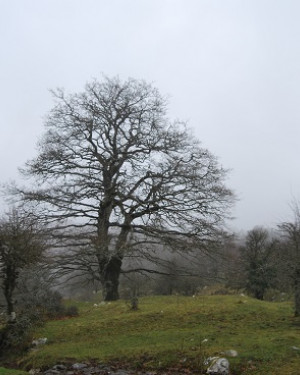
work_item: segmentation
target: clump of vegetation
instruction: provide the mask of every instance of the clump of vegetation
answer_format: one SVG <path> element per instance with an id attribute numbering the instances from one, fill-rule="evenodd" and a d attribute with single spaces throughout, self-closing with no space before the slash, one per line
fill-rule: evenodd
<path id="1" fill-rule="evenodd" d="M 58 319 L 65 317 L 73 317 L 78 315 L 78 310 L 77 306 L 64 306 L 62 295 L 58 291 L 52 290 L 52 281 L 50 276 L 45 269 L 33 266 L 24 269 L 18 278 L 19 282 L 15 289 L 14 298 L 14 320 L 8 315 L 8 321 L 3 321 L 3 326 L 0 331 L 0 356 L 6 355 L 13 351 L 18 353 L 22 353 L 30 348 L 33 336 L 33 332 L 36 328 L 44 325 L 47 320 Z"/>
<path id="2" fill-rule="evenodd" d="M 0 219 L 0 274 L 1 288 L 6 302 L 7 310 L 7 314 L 13 321 L 15 314 L 15 300 L 14 295 L 20 279 L 21 272 L 29 267 L 39 265 L 43 260 L 44 253 L 46 248 L 44 237 L 36 219 L 18 210 L 14 209 L 7 215 Z"/>
<path id="3" fill-rule="evenodd" d="M 12 322 L 8 322 L 0 331 L 0 357 L 14 352 L 19 354 L 23 352 L 29 348 L 31 344 L 32 338 L 32 333 L 34 328 L 43 324 L 44 322 L 43 316 L 41 315 L 39 311 L 29 311 L 22 314 L 16 319 Z"/>
<path id="4" fill-rule="evenodd" d="M 18 307 L 16 317 L 13 321 L 9 321 L 0 330 L 0 357 L 11 353 L 12 351 L 21 355 L 30 348 L 34 335 L 34 330 L 38 327 L 42 327 L 48 320 L 59 319 L 66 317 L 73 317 L 78 316 L 78 307 L 74 305 L 65 306 L 62 299 L 62 296 L 57 292 L 48 291 L 48 295 L 45 294 L 44 299 L 38 299 L 38 303 L 25 304 L 21 304 Z"/>

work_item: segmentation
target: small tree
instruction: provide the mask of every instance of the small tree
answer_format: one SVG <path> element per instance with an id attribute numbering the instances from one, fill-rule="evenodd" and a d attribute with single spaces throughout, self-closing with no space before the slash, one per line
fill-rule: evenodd
<path id="1" fill-rule="evenodd" d="M 233 200 L 233 193 L 223 185 L 226 172 L 209 151 L 201 147 L 196 139 L 190 135 L 185 125 L 180 122 L 170 122 L 166 116 L 166 102 L 156 89 L 142 81 L 131 79 L 125 82 L 106 78 L 101 82 L 95 81 L 87 85 L 85 91 L 79 94 L 67 95 L 61 90 L 55 91 L 56 104 L 47 118 L 47 130 L 41 142 L 39 155 L 27 163 L 24 174 L 35 179 L 33 190 L 17 189 L 26 202 L 38 202 L 42 208 L 40 215 L 50 222 L 61 249 L 67 249 L 60 263 L 61 267 L 70 272 L 79 269 L 91 273 L 102 285 L 105 301 L 118 299 L 119 278 L 126 255 L 131 252 L 147 257 L 148 249 L 158 246 L 182 252 L 202 249 L 217 236 Z"/>
<path id="2" fill-rule="evenodd" d="M 268 288 L 272 286 L 275 279 L 276 273 L 274 257 L 276 248 L 276 241 L 270 238 L 270 236 L 267 230 L 261 227 L 256 227 L 247 233 L 245 246 L 241 247 L 241 260 L 245 279 L 244 280 L 246 291 L 253 295 L 257 299 L 263 300 L 265 292 Z"/>
<path id="3" fill-rule="evenodd" d="M 0 277 L 2 281 L 2 287 L 7 306 L 7 315 L 13 320 L 15 315 L 14 306 L 14 292 L 17 286 L 20 273 L 23 269 L 39 262 L 45 249 L 45 244 L 41 235 L 41 232 L 38 228 L 33 219 L 28 216 L 22 216 L 17 210 L 13 210 L 12 212 L 0 220 Z"/>
<path id="4" fill-rule="evenodd" d="M 279 225 L 280 232 L 283 234 L 282 250 L 281 259 L 281 263 L 282 271 L 288 275 L 292 281 L 293 286 L 294 290 L 295 310 L 295 316 L 300 316 L 300 210 L 297 201 L 293 206 L 294 218 L 294 222 L 286 222 Z"/>

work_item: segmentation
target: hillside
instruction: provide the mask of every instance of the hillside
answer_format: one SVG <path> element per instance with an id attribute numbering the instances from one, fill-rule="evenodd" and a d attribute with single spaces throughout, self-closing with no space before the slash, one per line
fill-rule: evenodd
<path id="1" fill-rule="evenodd" d="M 69 362 L 100 361 L 104 363 L 117 363 L 124 368 L 132 368 L 159 371 L 173 367 L 199 374 L 203 369 L 203 359 L 232 349 L 238 352 L 238 357 L 229 358 L 231 375 L 246 374 L 299 375 L 300 351 L 300 318 L 294 318 L 291 303 L 276 303 L 264 302 L 241 296 L 201 296 L 191 297 L 171 296 L 169 297 L 148 297 L 140 298 L 138 311 L 131 311 L 128 303 L 121 301 L 106 304 L 101 303 L 96 306 L 92 303 L 76 302 L 80 312 L 78 317 L 61 320 L 51 321 L 35 332 L 35 337 L 48 337 L 48 343 L 20 359 L 18 363 L 25 368 L 47 368 L 56 364 Z"/>

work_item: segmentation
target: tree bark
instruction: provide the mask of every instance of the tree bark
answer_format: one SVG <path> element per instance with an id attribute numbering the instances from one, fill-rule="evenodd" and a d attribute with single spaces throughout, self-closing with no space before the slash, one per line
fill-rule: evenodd
<path id="1" fill-rule="evenodd" d="M 119 279 L 121 271 L 122 265 L 123 256 L 126 249 L 127 238 L 130 230 L 130 224 L 133 218 L 126 217 L 121 230 L 118 237 L 115 247 L 115 254 L 110 257 L 107 261 L 105 266 L 102 270 L 104 301 L 114 301 L 119 299 L 119 293 L 118 289 L 119 285 Z"/>
<path id="2" fill-rule="evenodd" d="M 121 258 L 117 256 L 113 256 L 108 262 L 103 276 L 104 282 L 103 288 L 104 290 L 103 292 L 105 301 L 114 301 L 119 299 L 119 294 L 118 290 L 119 284 L 119 278 L 121 270 L 122 263 L 122 259 Z"/>

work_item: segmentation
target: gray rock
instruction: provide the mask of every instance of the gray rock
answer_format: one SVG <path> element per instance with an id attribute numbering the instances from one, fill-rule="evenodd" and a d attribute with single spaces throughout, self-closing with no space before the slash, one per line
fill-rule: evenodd
<path id="1" fill-rule="evenodd" d="M 72 368 L 77 370 L 86 368 L 87 366 L 86 364 L 82 363 L 76 363 L 72 365 Z"/>
<path id="2" fill-rule="evenodd" d="M 38 368 L 34 369 L 30 369 L 29 371 L 29 375 L 35 375 L 41 373 L 41 370 Z"/>
<path id="3" fill-rule="evenodd" d="M 32 345 L 35 346 L 45 345 L 47 343 L 48 339 L 46 338 L 39 338 L 37 339 L 36 339 L 32 341 Z"/>
<path id="4" fill-rule="evenodd" d="M 85 374 L 86 372 L 87 371 L 92 374 L 103 374 L 104 372 L 104 370 L 102 368 L 98 367 L 91 367 L 84 369 Z M 108 368 L 107 372 L 111 371 Z"/>
<path id="5" fill-rule="evenodd" d="M 300 351 L 300 348 L 295 346 L 292 346 L 291 348 L 296 351 Z"/>
<path id="6" fill-rule="evenodd" d="M 47 370 L 47 371 L 43 373 L 46 375 L 56 375 L 60 374 L 60 371 L 59 370 L 49 369 L 51 370 Z"/>
<path id="7" fill-rule="evenodd" d="M 54 366 L 51 368 L 54 370 L 65 370 L 68 368 L 64 365 L 62 364 L 58 364 Z"/>
<path id="8" fill-rule="evenodd" d="M 232 357 L 236 357 L 238 356 L 238 352 L 235 350 L 234 350 L 230 349 L 232 350 L 227 350 L 223 353 L 222 354 L 226 355 L 224 356 Z"/>
<path id="9" fill-rule="evenodd" d="M 47 370 L 42 373 L 39 369 L 35 370 L 31 370 L 29 374 L 32 375 L 92 375 L 137 375 L 135 374 L 144 375 L 156 375 L 156 372 L 144 372 L 142 371 L 137 373 L 136 371 L 124 369 L 119 369 L 115 367 L 110 367 L 103 363 L 95 364 L 76 363 L 72 365 L 66 365 L 58 364 Z"/>
<path id="10" fill-rule="evenodd" d="M 214 357 L 210 357 L 212 358 L 208 358 L 207 362 L 209 363 L 209 366 L 207 370 L 207 374 L 214 375 L 229 375 L 229 362 L 226 358 Z"/>

